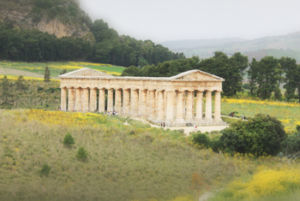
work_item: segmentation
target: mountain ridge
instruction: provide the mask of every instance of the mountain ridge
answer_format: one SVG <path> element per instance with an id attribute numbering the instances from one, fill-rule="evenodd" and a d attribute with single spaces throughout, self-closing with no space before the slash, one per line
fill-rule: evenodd
<path id="1" fill-rule="evenodd" d="M 186 40 L 170 41 L 162 42 L 161 44 L 167 47 L 176 52 L 182 52 L 188 57 L 194 56 L 198 56 L 201 58 L 206 58 L 212 56 L 214 52 L 218 51 L 222 51 L 231 56 L 235 52 L 240 52 L 250 57 L 250 59 L 253 58 L 259 59 L 265 56 L 273 56 L 278 57 L 287 56 L 295 58 L 300 63 L 300 32 L 298 31 L 289 34 L 274 36 L 267 36 L 259 38 L 253 39 L 228 38 L 214 39 Z M 188 44 L 193 44 L 192 46 Z"/>

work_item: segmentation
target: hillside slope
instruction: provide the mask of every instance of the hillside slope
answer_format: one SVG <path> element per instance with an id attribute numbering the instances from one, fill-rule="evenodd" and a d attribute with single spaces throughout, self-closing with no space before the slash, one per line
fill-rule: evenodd
<path id="1" fill-rule="evenodd" d="M 86 14 L 81 10 L 75 0 L 21 0 L 23 1 L 15 0 L 0 0 L 0 21 L 9 23 L 16 27 L 23 29 L 37 29 L 43 32 L 56 35 L 59 38 L 67 36 L 86 37 L 91 37 L 90 35 L 89 26 L 90 20 Z"/>
<path id="2" fill-rule="evenodd" d="M 259 59 L 265 56 L 274 56 L 276 57 L 287 56 L 295 58 L 300 63 L 300 32 L 295 33 L 288 34 L 286 35 L 265 37 L 251 40 L 245 40 L 237 38 L 220 39 L 198 40 L 173 41 L 163 42 L 162 44 L 167 47 L 174 51 L 180 52 L 184 52 L 185 55 L 189 57 L 194 56 L 198 56 L 202 58 L 206 58 L 212 56 L 215 51 L 222 51 L 228 54 L 232 54 L 235 52 L 241 52 L 245 54 L 251 58 L 255 58 Z"/>

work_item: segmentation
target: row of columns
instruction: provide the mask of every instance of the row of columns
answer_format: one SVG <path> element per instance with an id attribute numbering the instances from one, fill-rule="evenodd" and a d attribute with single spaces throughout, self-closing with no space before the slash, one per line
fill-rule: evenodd
<path id="1" fill-rule="evenodd" d="M 67 111 L 111 113 L 115 113 L 135 117 L 139 116 L 154 122 L 164 122 L 168 125 L 184 126 L 188 123 L 200 124 L 205 123 L 217 122 L 221 121 L 221 91 L 214 91 L 214 116 L 212 113 L 212 91 L 206 90 L 205 92 L 201 91 L 196 91 L 190 90 L 186 91 L 174 90 L 159 90 L 137 89 L 119 89 L 75 88 L 62 88 L 61 93 L 61 108 L 63 111 Z M 203 111 L 203 107 L 204 97 L 205 99 L 205 111 Z"/>

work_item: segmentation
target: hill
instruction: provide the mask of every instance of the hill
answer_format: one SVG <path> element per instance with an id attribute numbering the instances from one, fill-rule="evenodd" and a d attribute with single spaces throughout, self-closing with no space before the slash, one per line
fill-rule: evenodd
<path id="1" fill-rule="evenodd" d="M 162 44 L 174 51 L 182 52 L 189 57 L 194 56 L 198 56 L 204 58 L 211 57 L 215 51 L 222 51 L 227 54 L 231 55 L 235 52 L 240 52 L 246 55 L 250 58 L 255 58 L 260 59 L 265 56 L 272 56 L 279 57 L 286 56 L 294 58 L 300 63 L 300 32 L 295 33 L 288 34 L 286 35 L 265 37 L 251 40 L 247 40 L 236 38 L 221 39 L 199 40 L 170 41 L 164 42 Z"/>
<path id="2" fill-rule="evenodd" d="M 124 201 L 138 200 L 142 201 L 157 200 L 172 200 L 176 197 L 183 196 L 193 196 L 203 185 L 208 186 L 229 181 L 233 177 L 247 172 L 253 165 L 246 166 L 233 158 L 224 160 L 224 156 L 205 150 L 200 151 L 186 143 L 182 134 L 175 131 L 165 131 L 147 126 L 135 121 L 98 114 L 86 114 L 36 110 L 0 110 L 0 129 L 3 131 L 0 136 L 0 198 L 7 201 L 14 200 L 34 201 L 39 200 L 94 200 L 109 201 L 113 200 Z M 83 147 L 88 152 L 88 161 L 77 160 L 76 153 L 79 147 Z M 63 143 L 64 137 L 68 132 L 75 138 L 75 145 L 67 148 Z M 50 168 L 48 174 L 41 171 L 45 164 Z M 228 168 L 235 169 L 231 171 L 223 171 Z"/>
<path id="3" fill-rule="evenodd" d="M 10 1 L 4 0 L 0 0 L 0 56 L 1 60 L 23 61 L 70 61 L 74 60 L 81 61 L 86 61 L 102 63 L 108 63 L 121 66 L 131 66 L 129 65 L 141 66 L 149 64 L 156 64 L 168 60 L 184 58 L 183 54 L 178 54 L 171 51 L 167 48 L 148 40 L 137 40 L 129 36 L 119 35 L 117 31 L 109 27 L 107 23 L 102 20 L 98 20 L 92 21 L 79 6 L 77 0 L 14 0 Z"/>
<path id="4" fill-rule="evenodd" d="M 23 1 L 15 0 L 0 0 L 0 21 L 9 22 L 14 26 L 23 29 L 37 29 L 43 32 L 56 35 L 59 38 L 67 36 L 86 37 L 91 37 L 91 34 L 89 30 L 89 25 L 91 21 L 87 15 L 81 10 L 75 0 L 21 0 Z"/>
<path id="5" fill-rule="evenodd" d="M 151 200 L 162 201 L 189 201 L 196 200 L 201 193 L 223 187 L 229 182 L 237 178 L 244 178 L 243 181 L 247 181 L 255 173 L 258 166 L 263 163 L 265 169 L 273 168 L 278 170 L 284 167 L 287 162 L 285 159 L 273 158 L 263 158 L 254 160 L 239 156 L 232 157 L 216 153 L 206 149 L 199 149 L 191 144 L 189 138 L 185 138 L 180 132 L 152 128 L 139 122 L 128 119 L 98 114 L 67 113 L 63 112 L 39 110 L 0 110 L 0 128 L 2 132 L 0 136 L 0 198 L 7 201 L 18 200 L 30 201 L 41 200 L 68 200 L 75 201 L 79 200 L 124 201 L 147 201 Z M 268 175 L 261 175 L 256 182 L 263 182 L 270 185 L 271 191 L 265 192 L 271 194 L 281 187 L 279 181 L 290 181 L 290 175 L 273 178 L 270 184 Z M 72 134 L 76 144 L 70 146 L 63 145 L 65 134 Z M 80 147 L 85 148 L 87 155 L 87 160 L 79 160 L 77 154 Z M 293 181 L 282 185 L 296 188 L 299 184 Z M 248 193 L 248 188 L 243 191 L 246 185 L 240 184 L 242 193 Z M 298 168 L 299 164 L 289 163 L 289 168 Z M 239 193 L 239 189 L 235 189 L 234 193 Z"/>

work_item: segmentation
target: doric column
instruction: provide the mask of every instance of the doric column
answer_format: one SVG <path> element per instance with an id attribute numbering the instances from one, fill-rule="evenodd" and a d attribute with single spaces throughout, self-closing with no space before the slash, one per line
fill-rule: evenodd
<path id="1" fill-rule="evenodd" d="M 174 104 L 175 92 L 173 91 L 166 91 L 167 98 L 166 109 L 166 117 L 167 125 L 169 125 L 169 126 L 173 123 L 174 119 Z"/>
<path id="2" fill-rule="evenodd" d="M 66 105 L 67 99 L 67 92 L 66 88 L 61 88 L 61 111 L 67 111 L 67 103 Z"/>
<path id="3" fill-rule="evenodd" d="M 138 90 L 136 89 L 131 89 L 131 93 L 130 108 L 130 114 L 133 116 L 137 116 L 138 114 Z"/>
<path id="4" fill-rule="evenodd" d="M 138 106 L 139 116 L 144 117 L 145 117 L 146 111 L 146 90 L 142 89 L 140 89 L 139 92 L 139 101 Z"/>
<path id="5" fill-rule="evenodd" d="M 150 114 L 149 112 L 150 118 L 151 120 L 155 120 L 156 118 L 156 91 L 154 90 L 150 90 L 150 91 L 149 95 L 150 93 L 149 99 L 150 97 L 150 112 L 149 110 Z"/>
<path id="6" fill-rule="evenodd" d="M 185 122 L 183 116 L 183 96 L 184 92 L 183 91 L 179 91 L 178 90 L 177 95 L 176 104 L 177 102 L 176 109 L 176 123 L 177 123 L 181 124 Z"/>
<path id="7" fill-rule="evenodd" d="M 118 114 L 122 112 L 121 109 L 122 98 L 121 91 L 120 89 L 116 89 L 115 92 L 115 112 L 119 113 Z"/>
<path id="8" fill-rule="evenodd" d="M 214 119 L 217 121 L 221 121 L 221 93 L 220 91 L 216 91 L 215 94 L 215 108 Z"/>
<path id="9" fill-rule="evenodd" d="M 202 91 L 198 91 L 197 93 L 196 104 L 196 119 L 197 121 L 201 121 L 203 117 L 202 100 L 203 102 L 203 93 Z"/>
<path id="10" fill-rule="evenodd" d="M 151 94 L 151 90 L 148 89 L 147 91 L 146 100 L 146 117 L 147 119 L 151 119 L 152 115 L 152 111 L 153 107 L 152 109 L 153 102 Z"/>
<path id="11" fill-rule="evenodd" d="M 81 100 L 81 88 L 76 88 L 75 91 L 75 111 L 78 112 L 82 111 Z"/>
<path id="12" fill-rule="evenodd" d="M 130 104 L 130 93 L 129 89 L 124 89 L 123 92 L 123 114 L 127 115 L 129 114 Z"/>
<path id="13" fill-rule="evenodd" d="M 212 118 L 212 100 L 211 91 L 206 91 L 206 97 L 205 95 L 206 100 L 205 117 L 206 120 L 211 120 Z"/>
<path id="14" fill-rule="evenodd" d="M 74 88 L 69 88 L 68 91 L 68 111 L 69 111 L 73 112 L 75 109 L 75 92 Z"/>
<path id="15" fill-rule="evenodd" d="M 113 93 L 114 89 L 108 89 L 107 102 L 107 112 L 113 112 L 114 111 L 113 106 Z"/>
<path id="16" fill-rule="evenodd" d="M 99 89 L 99 104 L 98 109 L 100 113 L 104 113 L 105 111 L 105 89 L 103 88 L 101 89 Z"/>
<path id="17" fill-rule="evenodd" d="M 193 91 L 187 91 L 186 106 L 186 122 L 192 122 L 193 118 Z"/>
<path id="18" fill-rule="evenodd" d="M 97 89 L 95 88 L 91 89 L 90 90 L 90 106 L 89 110 L 90 109 L 89 111 L 91 112 L 95 112 L 97 108 Z"/>
<path id="19" fill-rule="evenodd" d="M 157 96 L 158 94 L 157 108 L 158 106 L 157 110 L 158 108 L 157 113 L 158 121 L 159 121 L 163 122 L 164 120 L 164 98 L 163 93 L 165 92 L 161 91 L 158 91 Z"/>
<path id="20" fill-rule="evenodd" d="M 89 110 L 89 90 L 88 88 L 84 88 L 83 90 L 82 88 L 82 100 L 81 98 L 82 102 L 82 111 L 84 112 L 88 112 Z"/>

